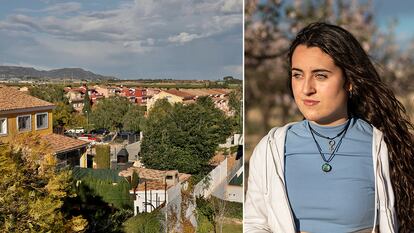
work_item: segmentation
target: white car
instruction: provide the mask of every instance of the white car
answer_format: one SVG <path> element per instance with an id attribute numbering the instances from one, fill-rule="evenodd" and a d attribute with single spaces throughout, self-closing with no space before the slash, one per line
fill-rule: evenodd
<path id="1" fill-rule="evenodd" d="M 77 127 L 79 128 L 76 128 L 70 129 L 65 132 L 69 133 L 74 133 L 78 134 L 83 133 L 85 132 L 83 128 Z"/>

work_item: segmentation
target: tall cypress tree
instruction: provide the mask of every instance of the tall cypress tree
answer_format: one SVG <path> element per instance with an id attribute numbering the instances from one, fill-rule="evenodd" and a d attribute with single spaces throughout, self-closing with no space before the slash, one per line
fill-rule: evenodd
<path id="1" fill-rule="evenodd" d="M 84 105 L 82 110 L 84 114 L 90 114 L 91 112 L 91 101 L 89 95 L 87 85 L 86 87 L 86 94 L 85 92 L 83 103 Z"/>

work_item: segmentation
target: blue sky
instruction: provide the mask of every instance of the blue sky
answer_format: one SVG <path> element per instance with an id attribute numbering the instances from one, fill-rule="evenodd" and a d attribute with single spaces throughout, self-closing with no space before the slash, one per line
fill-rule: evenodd
<path id="1" fill-rule="evenodd" d="M 139 78 L 208 79 L 215 80 L 229 75 L 242 79 L 242 0 L 90 0 L 86 1 L 38 0 L 0 0 L 0 65 L 12 65 L 33 67 L 39 69 L 53 69 L 67 67 L 79 67 L 96 73 L 130 79 Z M 375 19 L 382 30 L 385 30 L 388 22 L 393 19 L 397 19 L 396 39 L 402 47 L 414 37 L 414 13 L 414 1 L 394 0 L 374 0 Z"/>
<path id="2" fill-rule="evenodd" d="M 414 39 L 414 13 L 413 15 L 414 7 L 414 1 L 394 0 L 373 0 L 374 4 L 375 16 L 376 21 L 382 30 L 386 30 L 388 23 L 392 20 L 397 20 L 397 24 L 395 30 L 396 40 L 403 46 L 411 40 Z"/>
<path id="3" fill-rule="evenodd" d="M 396 42 L 400 45 L 400 49 L 404 49 L 410 41 L 411 42 L 414 38 L 414 1 L 404 0 L 343 0 L 347 2 L 355 1 L 359 3 L 365 3 L 371 1 L 373 4 L 374 15 L 374 19 L 378 26 L 381 31 L 386 32 L 388 31 L 388 26 L 391 21 L 396 20 L 397 23 L 395 29 L 395 38 Z M 288 5 L 292 5 L 296 1 L 301 1 L 299 0 L 282 0 L 284 6 Z M 317 0 L 310 0 L 313 1 L 319 1 Z M 259 0 L 262 1 L 267 1 L 265 0 Z M 333 0 L 334 2 L 337 0 Z"/>
<path id="4" fill-rule="evenodd" d="M 0 0 L 0 64 L 32 67 L 45 70 L 67 67 L 79 67 L 96 73 L 130 79 L 139 78 L 207 79 L 216 80 L 228 75 L 242 79 L 242 0 L 107 0 L 70 1 L 52 0 Z"/>

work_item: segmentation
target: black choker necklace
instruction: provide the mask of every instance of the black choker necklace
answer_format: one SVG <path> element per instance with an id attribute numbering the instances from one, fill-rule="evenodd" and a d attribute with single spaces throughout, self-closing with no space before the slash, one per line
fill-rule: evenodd
<path id="1" fill-rule="evenodd" d="M 323 135 L 319 133 L 313 129 L 308 120 L 308 124 L 313 139 L 316 144 L 321 157 L 325 163 L 322 166 L 322 171 L 326 172 L 330 172 L 332 170 L 332 166 L 329 164 L 335 156 L 335 152 L 337 152 L 340 146 L 348 128 L 350 123 L 350 119 L 349 119 L 344 129 L 334 137 L 328 137 Z M 331 153 L 329 158 L 327 160 L 325 157 L 319 144 L 316 140 L 314 134 L 315 134 L 321 137 L 329 140 L 329 144 Z M 335 148 L 334 147 L 335 143 L 334 139 L 340 136 L 341 135 L 342 135 L 340 139 Z"/>
<path id="2" fill-rule="evenodd" d="M 338 137 L 342 134 L 344 133 L 347 128 L 346 126 L 341 132 L 339 132 L 336 136 L 332 137 L 325 136 L 319 133 L 311 127 L 309 126 L 310 129 L 312 133 L 317 135 L 318 136 L 329 140 L 328 145 L 329 143 L 329 149 L 331 153 L 334 151 L 335 147 L 334 148 L 335 144 L 335 143 L 334 139 Z"/>

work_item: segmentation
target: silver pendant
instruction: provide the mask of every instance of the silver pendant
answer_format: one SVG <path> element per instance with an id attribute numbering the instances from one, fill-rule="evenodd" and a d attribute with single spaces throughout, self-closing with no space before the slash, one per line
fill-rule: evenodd
<path id="1" fill-rule="evenodd" d="M 334 140 L 330 140 L 329 143 L 329 148 L 330 152 L 333 152 L 335 148 L 334 145 L 335 147 L 335 141 Z"/>

